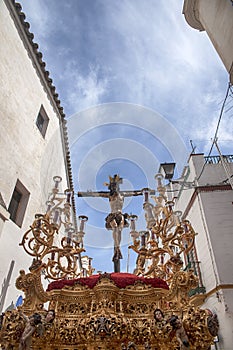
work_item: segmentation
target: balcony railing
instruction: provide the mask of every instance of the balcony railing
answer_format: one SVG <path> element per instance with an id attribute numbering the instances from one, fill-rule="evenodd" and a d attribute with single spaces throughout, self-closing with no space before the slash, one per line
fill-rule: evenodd
<path id="1" fill-rule="evenodd" d="M 202 286 L 198 286 L 194 289 L 191 289 L 188 294 L 190 298 L 192 296 L 193 296 L 197 294 L 205 294 L 206 292 L 206 288 L 204 286 L 200 287 Z"/>
<path id="2" fill-rule="evenodd" d="M 217 164 L 221 162 L 221 160 L 220 156 L 207 156 L 209 157 L 204 157 L 206 165 L 207 164 Z M 227 163 L 233 163 L 233 155 L 223 155 L 224 161 Z"/>
<path id="3" fill-rule="evenodd" d="M 190 290 L 188 294 L 189 294 L 190 297 L 195 295 L 198 294 L 204 294 L 206 293 L 206 289 L 203 284 L 201 274 L 199 264 L 201 263 L 198 261 L 190 261 L 186 266 L 184 269 L 184 271 L 187 271 L 191 269 L 195 272 L 194 273 L 198 278 L 198 286 L 195 288 Z"/>

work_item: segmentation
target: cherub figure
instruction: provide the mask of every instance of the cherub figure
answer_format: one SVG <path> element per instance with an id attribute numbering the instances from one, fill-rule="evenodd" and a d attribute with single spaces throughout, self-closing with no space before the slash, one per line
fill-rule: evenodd
<path id="1" fill-rule="evenodd" d="M 167 320 L 164 316 L 164 314 L 162 310 L 158 308 L 154 310 L 154 317 L 156 330 L 155 335 L 155 337 L 158 343 L 160 343 L 159 347 L 161 350 L 163 349 L 167 349 L 166 344 L 168 337 L 170 325 L 168 325 Z M 163 343 L 164 343 L 164 345 L 160 344 Z"/>
<path id="2" fill-rule="evenodd" d="M 138 250 L 138 256 L 136 262 L 136 267 L 134 271 L 134 275 L 135 274 L 138 276 L 144 273 L 145 271 L 145 270 L 144 266 L 146 261 L 146 257 L 147 249 L 146 251 L 145 247 L 143 247 Z"/>
<path id="3" fill-rule="evenodd" d="M 208 329 L 211 335 L 215 337 L 216 336 L 217 336 L 219 328 L 219 323 L 217 315 L 212 313 L 212 311 L 208 309 L 205 310 L 208 316 L 207 321 L 207 323 Z"/>
<path id="4" fill-rule="evenodd" d="M 40 314 L 36 313 L 34 313 L 34 314 L 29 317 L 28 317 L 23 314 L 21 314 L 26 322 L 26 324 L 22 335 L 20 339 L 19 350 L 30 350 L 32 340 L 32 336 L 34 333 L 36 329 L 36 326 L 42 323 L 41 316 Z"/>
<path id="5" fill-rule="evenodd" d="M 188 337 L 184 328 L 182 322 L 178 317 L 178 316 L 173 315 L 170 319 L 170 324 L 175 332 L 176 338 L 179 343 L 180 347 L 180 350 L 183 350 L 190 349 L 190 347 Z"/>
<path id="6" fill-rule="evenodd" d="M 160 322 L 164 321 L 164 315 L 161 309 L 158 308 L 154 310 L 154 318 L 156 322 Z"/>
<path id="7" fill-rule="evenodd" d="M 38 326 L 37 332 L 39 336 L 43 336 L 46 331 L 48 331 L 52 324 L 55 318 L 55 311 L 51 309 L 52 310 L 45 310 L 46 313 L 44 313 L 41 315 L 42 319 L 41 318 L 42 323 Z"/>
<path id="8" fill-rule="evenodd" d="M 45 322 L 48 323 L 52 323 L 54 321 L 55 317 L 55 312 L 52 308 L 51 310 L 48 310 L 46 315 L 45 318 Z"/>

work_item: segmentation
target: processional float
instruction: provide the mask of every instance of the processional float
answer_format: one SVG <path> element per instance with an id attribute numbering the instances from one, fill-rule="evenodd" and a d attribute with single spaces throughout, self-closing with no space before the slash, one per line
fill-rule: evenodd
<path id="1" fill-rule="evenodd" d="M 61 197 L 58 189 L 61 178 L 55 177 L 55 184 L 47 208 L 46 214 L 37 214 L 31 227 L 24 235 L 20 244 L 33 259 L 28 272 L 21 270 L 15 286 L 24 292 L 23 305 L 2 315 L 1 320 L 0 342 L 2 349 L 69 350 L 126 349 L 160 349 L 164 350 L 179 349 L 208 350 L 219 330 L 217 316 L 210 311 L 199 308 L 205 298 L 205 294 L 190 297 L 190 291 L 197 287 L 198 280 L 192 269 L 185 270 L 183 264 L 184 258 L 193 248 L 196 234 L 188 220 L 182 220 L 182 213 L 173 210 L 174 202 L 167 199 L 162 174 L 157 174 L 157 191 L 146 188 L 138 191 L 120 191 L 119 185 L 123 180 L 117 175 L 109 178 L 108 191 L 96 192 L 79 192 L 79 196 L 105 197 L 109 199 L 111 212 L 106 218 L 106 228 L 112 230 L 114 243 L 113 261 L 114 265 L 114 273 L 93 274 L 94 270 L 91 265 L 91 259 L 81 255 L 84 251 L 83 245 L 84 227 L 87 217 L 79 216 L 80 222 L 77 232 L 71 222 L 71 193 L 68 189 Z M 137 253 L 136 267 L 133 274 L 121 273 L 119 261 L 122 257 L 120 246 L 122 230 L 129 225 L 132 243 L 128 248 Z M 143 208 L 145 212 L 146 229 L 140 232 L 136 230 L 137 215 L 129 215 L 122 212 L 124 197 L 134 195 L 144 195 Z M 42 276 L 51 281 L 45 288 L 42 282 Z M 83 259 L 87 261 L 85 268 L 82 263 Z M 62 226 L 64 235 L 59 234 Z M 154 200 L 154 204 L 150 203 L 150 198 Z"/>

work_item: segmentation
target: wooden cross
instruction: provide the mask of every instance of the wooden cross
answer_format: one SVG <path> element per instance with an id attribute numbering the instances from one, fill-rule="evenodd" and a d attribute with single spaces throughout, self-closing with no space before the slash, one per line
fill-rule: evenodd
<path id="1" fill-rule="evenodd" d="M 78 192 L 78 197 L 97 197 L 108 198 L 109 200 L 111 211 L 105 219 L 106 223 L 105 225 L 107 229 L 113 231 L 114 249 L 114 254 L 112 259 L 114 264 L 114 272 L 120 272 L 120 259 L 122 259 L 122 256 L 120 248 L 121 236 L 122 229 L 129 226 L 129 223 L 127 222 L 128 214 L 123 214 L 122 209 L 123 211 L 124 198 L 127 197 L 142 195 L 144 192 L 142 188 L 142 190 L 120 191 L 120 185 L 124 180 L 115 174 L 113 177 L 109 176 L 109 183 L 103 184 L 108 187 L 108 191 L 99 191 L 95 192 L 91 191 L 83 192 Z M 155 192 L 152 190 L 151 194 Z"/>

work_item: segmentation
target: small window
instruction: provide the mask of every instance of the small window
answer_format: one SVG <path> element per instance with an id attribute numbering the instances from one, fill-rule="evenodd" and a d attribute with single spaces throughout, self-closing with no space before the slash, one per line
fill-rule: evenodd
<path id="1" fill-rule="evenodd" d="M 36 120 L 36 124 L 39 130 L 43 137 L 45 137 L 45 136 L 49 121 L 49 119 L 45 110 L 42 104 L 38 115 Z"/>
<path id="2" fill-rule="evenodd" d="M 22 224 L 25 213 L 29 198 L 30 194 L 29 192 L 19 180 L 18 179 L 14 190 L 12 195 L 8 210 L 10 214 L 10 219 L 14 222 L 21 228 Z"/>

